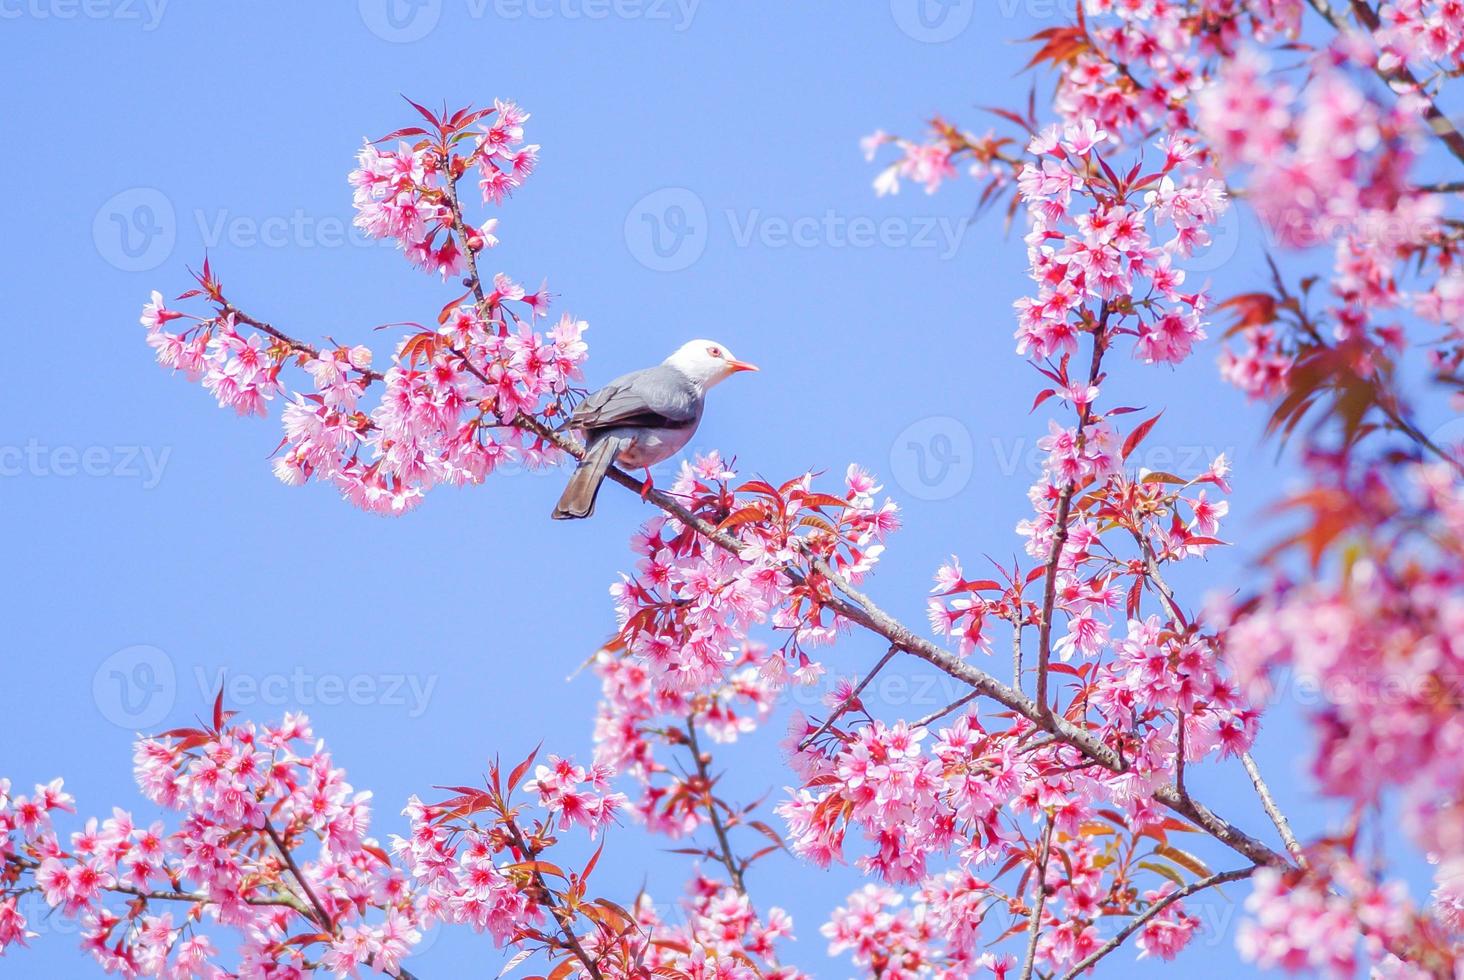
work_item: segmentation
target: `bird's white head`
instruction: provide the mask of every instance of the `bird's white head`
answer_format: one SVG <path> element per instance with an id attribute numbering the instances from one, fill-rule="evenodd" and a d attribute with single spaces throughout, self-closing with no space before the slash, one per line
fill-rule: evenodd
<path id="1" fill-rule="evenodd" d="M 662 363 L 674 368 L 690 379 L 702 390 L 706 390 L 735 373 L 759 370 L 755 365 L 736 359 L 725 346 L 711 340 L 693 340 L 683 345 Z"/>

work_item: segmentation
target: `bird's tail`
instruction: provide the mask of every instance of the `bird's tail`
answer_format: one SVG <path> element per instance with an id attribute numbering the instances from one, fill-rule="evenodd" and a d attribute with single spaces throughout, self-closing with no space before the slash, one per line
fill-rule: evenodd
<path id="1" fill-rule="evenodd" d="M 607 471 L 621 447 L 622 439 L 604 438 L 593 444 L 570 478 L 569 482 L 552 514 L 553 519 L 578 519 L 590 517 L 593 513 L 598 492 Z"/>

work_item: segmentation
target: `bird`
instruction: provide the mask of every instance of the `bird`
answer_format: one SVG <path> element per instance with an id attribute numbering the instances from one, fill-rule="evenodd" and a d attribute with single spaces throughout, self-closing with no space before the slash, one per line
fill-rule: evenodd
<path id="1" fill-rule="evenodd" d="M 736 359 L 724 344 L 700 339 L 686 342 L 659 365 L 635 371 L 615 379 L 580 403 L 560 428 L 584 433 L 586 449 L 552 514 L 553 519 L 580 519 L 592 516 L 599 487 L 613 462 L 647 471 L 641 497 L 647 497 L 652 487 L 650 467 L 676 454 L 690 441 L 700 423 L 708 390 L 735 373 L 759 370 L 756 365 Z"/>

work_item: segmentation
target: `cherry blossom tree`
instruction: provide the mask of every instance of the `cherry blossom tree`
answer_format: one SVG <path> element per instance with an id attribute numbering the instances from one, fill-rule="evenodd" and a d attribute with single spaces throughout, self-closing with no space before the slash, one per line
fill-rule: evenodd
<path id="1" fill-rule="evenodd" d="M 980 208 L 1003 206 L 1024 235 L 1032 282 L 1015 302 L 1015 353 L 1033 369 L 1033 413 L 1048 415 L 1021 558 L 972 572 L 957 556 L 935 571 L 927 627 L 898 622 L 865 589 L 899 517 L 873 474 L 852 464 L 838 485 L 799 473 L 779 483 L 741 477 L 716 453 L 684 463 L 672 487 L 644 494 L 659 513 L 630 536 L 634 565 L 612 588 L 617 634 L 592 661 L 603 690 L 588 764 L 541 752 L 485 778 L 404 801 L 405 837 L 371 838 L 369 794 L 356 792 L 299 714 L 268 726 L 236 718 L 219 697 L 209 722 L 140 739 L 135 757 L 138 788 L 169 819 L 147 823 L 125 810 L 80 822 L 60 779 L 22 796 L 0 781 L 0 953 L 30 939 L 19 901 L 30 893 L 82 925 L 83 944 L 104 970 L 125 976 L 285 978 L 317 971 L 410 977 L 411 950 L 433 924 L 471 925 L 521 969 L 552 977 L 799 978 L 784 961 L 793 923 L 748 870 L 782 847 L 814 866 L 848 861 L 869 879 L 820 926 L 835 966 L 882 978 L 1074 977 L 1129 956 L 1176 959 L 1203 927 L 1185 902 L 1232 882 L 1247 890 L 1238 951 L 1257 966 L 1335 976 L 1464 977 L 1464 723 L 1464 507 L 1461 453 L 1425 434 L 1421 403 L 1459 404 L 1464 300 L 1459 204 L 1464 138 L 1444 109 L 1447 83 L 1464 72 L 1464 5 L 1458 0 L 1085 0 L 1074 20 L 1033 36 L 1034 96 L 1025 108 L 995 108 L 984 136 L 937 117 L 923 137 L 870 136 L 868 156 L 895 154 L 874 180 L 881 195 L 915 181 L 931 193 L 967 170 Z M 175 301 L 153 292 L 141 319 L 158 360 L 243 415 L 283 403 L 274 471 L 285 484 L 327 483 L 358 508 L 400 516 L 439 484 L 483 483 L 506 460 L 541 468 L 584 453 L 562 424 L 581 393 L 585 322 L 549 314 L 549 292 L 480 271 L 498 230 L 464 200 L 465 178 L 495 207 L 531 177 L 538 154 L 515 104 L 416 113 L 421 121 L 363 146 L 352 179 L 360 228 L 397 243 L 412 265 L 465 288 L 424 324 L 400 325 L 389 357 L 360 346 L 316 345 L 238 305 L 208 261 Z M 1277 506 L 1298 517 L 1298 530 L 1262 545 L 1249 593 L 1182 596 L 1170 584 L 1174 567 L 1223 546 L 1230 470 L 1222 456 L 1195 478 L 1137 467 L 1135 453 L 1164 420 L 1129 408 L 1110 375 L 1114 358 L 1201 375 L 1212 316 L 1226 322 L 1219 376 L 1272 410 L 1271 432 L 1290 446 L 1307 482 Z M 1292 828 L 1251 756 L 1280 669 L 1316 677 L 1328 699 L 1312 718 L 1315 788 L 1345 805 L 1341 825 Z M 1251 291 L 1217 299 L 1185 269 L 1229 208 L 1251 208 L 1277 251 L 1331 246 L 1331 272 L 1291 282 L 1278 266 Z M 595 864 L 566 843 L 625 847 L 622 824 L 678 840 L 696 861 L 677 922 L 646 896 L 597 895 Z M 711 751 L 775 717 L 787 717 L 788 792 L 766 812 L 723 798 Z M 925 718 L 890 717 L 862 699 L 872 679 L 896 658 L 953 679 L 965 693 Z M 888 650 L 869 674 L 837 682 L 817 716 L 777 710 L 789 687 L 817 682 L 852 634 Z M 1243 770 L 1271 825 L 1242 828 L 1189 788 L 1198 766 Z M 1372 841 L 1423 853 L 1435 871 L 1432 894 L 1413 895 Z M 1230 861 L 1214 869 L 1185 841 L 1205 838 Z M 638 493 L 642 481 L 612 468 L 611 480 Z"/>

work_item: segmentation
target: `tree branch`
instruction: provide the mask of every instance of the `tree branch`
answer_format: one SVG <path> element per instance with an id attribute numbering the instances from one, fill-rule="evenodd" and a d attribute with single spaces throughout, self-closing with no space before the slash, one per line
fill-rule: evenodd
<path id="1" fill-rule="evenodd" d="M 827 581 L 835 591 L 820 599 L 824 606 L 846 620 L 880 636 L 894 648 L 917 657 L 1018 714 L 1112 772 L 1125 772 L 1129 767 L 1119 754 L 1087 731 L 1050 710 L 1043 701 L 1035 701 L 972 664 L 967 663 L 890 616 L 811 549 L 806 541 L 795 536 L 790 543 L 807 564 L 808 573 L 791 560 L 779 568 L 796 585 L 807 584 L 809 572 Z M 1230 824 L 1196 799 L 1182 797 L 1170 786 L 1155 791 L 1155 799 L 1254 863 L 1289 867 L 1287 857 Z M 606 474 L 610 481 L 630 490 L 718 547 L 738 555 L 744 550 L 743 542 L 692 513 L 681 501 L 657 488 L 643 493 L 643 481 L 612 465 Z M 586 449 L 568 434 L 554 430 L 536 417 L 521 413 L 509 423 L 530 432 L 575 459 L 582 460 Z M 1103 321 L 1095 331 L 1095 350 L 1089 373 L 1096 380 L 1102 356 Z M 483 291 L 465 240 L 460 244 L 468 256 L 472 291 L 479 296 Z M 278 338 L 301 349 L 310 347 L 278 331 Z M 459 214 L 454 223 L 461 235 L 465 226 Z M 482 374 L 463 357 L 472 373 Z M 1045 687 L 1039 675 L 1039 689 Z"/>
<path id="2" fill-rule="evenodd" d="M 1030 980 L 1034 968 L 1036 952 L 1047 890 L 1045 876 L 1055 824 L 1055 817 L 1049 813 L 1033 884 L 1035 895 L 1030 915 L 1027 945 L 1023 963 L 1020 974 L 1020 980 Z"/>
<path id="3" fill-rule="evenodd" d="M 686 727 L 689 748 L 693 756 L 704 798 L 704 802 L 721 851 L 721 861 L 726 868 L 732 883 L 739 894 L 746 895 L 742 869 L 733 853 L 726 828 L 717 809 L 716 801 L 711 791 L 713 781 L 708 769 L 708 758 L 701 753 L 695 728 L 694 717 L 688 717 Z"/>
<path id="4" fill-rule="evenodd" d="M 1287 850 L 1298 865 L 1304 869 L 1308 866 L 1304 851 L 1294 834 L 1287 818 L 1277 805 L 1251 754 L 1247 751 L 1240 754 L 1240 758 L 1266 813 L 1275 826 Z"/>
<path id="5" fill-rule="evenodd" d="M 559 905 L 547 882 L 539 871 L 531 870 L 531 876 L 544 898 L 544 904 L 548 907 L 567 948 L 579 959 L 592 980 L 605 980 L 600 970 L 595 959 L 589 956 L 572 928 L 574 913 Z M 529 861 L 537 860 L 538 851 L 530 846 L 512 817 L 505 817 L 505 825 L 514 844 Z"/>
<path id="6" fill-rule="evenodd" d="M 1258 868 L 1254 866 L 1211 875 L 1178 889 L 1152 904 L 1141 914 L 1133 918 L 1110 940 L 1076 965 L 1063 976 L 1062 980 L 1071 980 L 1092 967 L 1100 960 L 1120 947 L 1127 938 L 1174 903 L 1210 887 L 1251 877 Z"/>
<path id="7" fill-rule="evenodd" d="M 829 730 L 854 702 L 858 701 L 860 694 L 898 651 L 897 647 L 892 645 L 876 665 L 859 683 L 851 693 L 838 707 L 822 725 L 819 729 L 807 737 L 799 746 L 799 751 L 803 751 Z"/>
<path id="8" fill-rule="evenodd" d="M 1423 86 L 1404 62 L 1390 71 L 1375 69 L 1376 73 L 1395 93 L 1400 85 L 1425 100 L 1424 116 L 1434 133 L 1460 162 L 1464 162 L 1464 135 L 1440 109 L 1434 99 L 1425 94 Z M 1339 32 L 1346 33 L 1351 29 L 1342 13 L 1331 7 L 1327 0 L 1308 0 L 1311 6 Z M 1351 0 L 1351 8 L 1359 23 L 1370 32 L 1375 32 L 1382 26 L 1375 11 L 1362 0 Z"/>
<path id="9" fill-rule="evenodd" d="M 1061 491 L 1056 514 L 1056 527 L 1046 567 L 1041 621 L 1039 625 L 1036 691 L 1036 703 L 1043 714 L 1051 714 L 1047 696 L 1051 647 L 1052 620 L 1055 609 L 1058 568 L 1069 533 L 1068 524 L 1071 514 L 1071 504 L 1078 485 L 1074 480 L 1068 482 Z M 1104 301 L 1093 334 L 1093 346 L 1090 361 L 1088 383 L 1090 387 L 1097 383 L 1106 346 L 1106 332 L 1110 315 L 1108 303 Z M 1091 406 L 1085 402 L 1079 410 L 1075 438 L 1081 446 L 1086 427 L 1091 420 Z"/>
<path id="10" fill-rule="evenodd" d="M 296 862 L 292 852 L 266 816 L 263 827 L 292 874 L 303 890 L 316 914 L 311 918 L 316 918 L 317 924 L 328 934 L 334 935 L 336 931 L 335 924 L 332 918 L 318 898 Z"/>

